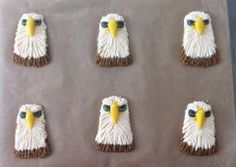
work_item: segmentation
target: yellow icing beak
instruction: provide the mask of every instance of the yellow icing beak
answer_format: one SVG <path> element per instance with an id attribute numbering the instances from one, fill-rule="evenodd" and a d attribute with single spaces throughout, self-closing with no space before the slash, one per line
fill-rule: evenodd
<path id="1" fill-rule="evenodd" d="M 202 128 L 205 121 L 205 113 L 202 108 L 203 107 L 199 107 L 196 114 L 196 120 L 198 127 L 198 128 Z"/>
<path id="2" fill-rule="evenodd" d="M 117 33 L 117 23 L 115 19 L 113 18 L 111 18 L 108 22 L 108 29 L 111 34 L 112 38 L 115 38 Z"/>
<path id="3" fill-rule="evenodd" d="M 27 110 L 29 111 L 26 111 L 26 116 L 25 120 L 27 123 L 30 129 L 34 128 L 33 127 L 35 118 L 32 111 L 31 110 Z"/>
<path id="4" fill-rule="evenodd" d="M 33 18 L 31 17 L 30 16 L 27 20 L 26 25 L 26 29 L 29 36 L 32 37 L 34 35 L 35 27 L 35 22 Z"/>
<path id="5" fill-rule="evenodd" d="M 110 112 L 113 124 L 116 124 L 118 119 L 119 112 L 118 105 L 117 101 L 113 101 L 111 105 L 111 107 Z"/>
<path id="6" fill-rule="evenodd" d="M 195 26 L 194 27 L 196 30 L 198 34 L 199 35 L 203 35 L 205 28 L 205 26 L 202 18 L 201 17 L 197 17 L 195 21 Z"/>

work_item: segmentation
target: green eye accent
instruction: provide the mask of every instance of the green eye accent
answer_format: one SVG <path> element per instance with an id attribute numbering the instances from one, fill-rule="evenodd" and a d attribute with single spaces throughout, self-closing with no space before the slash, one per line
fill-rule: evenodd
<path id="1" fill-rule="evenodd" d="M 103 105 L 103 110 L 107 112 L 111 111 L 110 110 L 110 106 L 108 105 Z"/>
<path id="2" fill-rule="evenodd" d="M 203 21 L 204 23 L 204 25 L 208 25 L 209 24 L 209 20 L 207 19 Z"/>
<path id="3" fill-rule="evenodd" d="M 195 117 L 196 112 L 195 111 L 190 109 L 188 114 L 189 114 L 190 117 Z"/>
<path id="4" fill-rule="evenodd" d="M 37 25 L 41 25 L 42 21 L 41 19 L 37 19 L 36 21 L 35 19 L 35 24 Z"/>
<path id="5" fill-rule="evenodd" d="M 210 117 L 211 115 L 211 111 L 206 111 L 205 113 L 205 117 Z"/>
<path id="6" fill-rule="evenodd" d="M 124 26 L 124 21 L 118 21 L 117 24 L 118 28 L 123 28 Z"/>
<path id="7" fill-rule="evenodd" d="M 193 26 L 195 23 L 195 21 L 193 20 L 187 20 L 187 24 L 190 26 Z"/>
<path id="8" fill-rule="evenodd" d="M 125 105 L 121 105 L 120 107 L 119 105 L 119 110 L 120 112 L 124 112 L 127 108 L 127 106 Z"/>
<path id="9" fill-rule="evenodd" d="M 32 114 L 36 117 L 40 117 L 42 115 L 42 111 L 37 111 Z"/>
<path id="10" fill-rule="evenodd" d="M 26 24 L 27 20 L 26 19 L 22 19 L 21 23 L 24 27 Z"/>
<path id="11" fill-rule="evenodd" d="M 26 117 L 26 112 L 22 112 L 24 111 L 20 112 L 20 118 L 22 118 L 22 119 Z"/>
<path id="12" fill-rule="evenodd" d="M 103 21 L 102 23 L 101 21 L 101 25 L 103 28 L 107 28 L 108 26 L 108 22 Z"/>

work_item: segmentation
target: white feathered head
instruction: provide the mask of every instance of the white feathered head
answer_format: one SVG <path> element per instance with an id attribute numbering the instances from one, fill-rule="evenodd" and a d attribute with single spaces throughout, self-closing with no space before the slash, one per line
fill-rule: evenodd
<path id="1" fill-rule="evenodd" d="M 206 58 L 210 57 L 216 53 L 216 48 L 213 31 L 212 26 L 212 21 L 209 15 L 203 12 L 199 11 L 194 11 L 196 12 L 191 12 L 185 16 L 184 21 L 184 32 L 183 45 L 185 52 L 186 56 L 193 58 Z"/>
<path id="2" fill-rule="evenodd" d="M 116 96 L 109 96 L 111 97 L 105 98 L 102 102 L 100 112 L 99 125 L 97 135 L 95 139 L 97 143 L 107 144 L 120 145 L 128 145 L 132 144 L 133 139 L 133 135 L 131 129 L 129 115 L 129 109 L 127 100 L 125 98 Z"/>
<path id="3" fill-rule="evenodd" d="M 23 58 L 28 58 L 28 59 L 32 58 L 36 59 L 45 56 L 46 54 L 47 43 L 46 38 L 46 26 L 43 19 L 43 16 L 38 14 L 33 13 L 29 13 L 27 14 L 23 14 L 18 23 L 18 25 L 15 40 L 14 49 L 14 53 L 19 56 Z"/>
<path id="4" fill-rule="evenodd" d="M 45 139 L 46 141 L 47 135 L 45 128 L 45 124 L 46 124 L 44 113 L 41 105 L 33 104 L 25 104 L 20 107 L 19 112 L 17 116 L 17 124 L 15 136 L 15 149 L 18 150 L 31 150 L 41 148 L 46 146 Z"/>
<path id="5" fill-rule="evenodd" d="M 106 16 L 102 17 L 102 18 L 99 24 L 98 46 L 98 53 L 101 58 L 125 58 L 130 55 L 129 50 L 129 45 L 128 34 L 126 24 L 123 17 L 117 14 L 109 14 Z"/>
<path id="6" fill-rule="evenodd" d="M 184 123 L 182 131 L 184 136 L 183 135 L 184 142 L 191 146 L 196 150 L 199 148 L 206 149 L 210 149 L 214 144 L 215 146 L 215 128 L 214 117 L 211 106 L 208 104 L 202 101 L 195 101 L 195 102 L 188 104 L 185 113 Z"/>

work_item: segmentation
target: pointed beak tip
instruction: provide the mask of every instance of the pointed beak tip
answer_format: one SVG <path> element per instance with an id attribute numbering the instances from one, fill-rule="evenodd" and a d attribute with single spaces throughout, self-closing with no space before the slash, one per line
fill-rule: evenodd
<path id="1" fill-rule="evenodd" d="M 29 128 L 32 129 L 34 127 L 31 125 L 29 125 Z"/>
<path id="2" fill-rule="evenodd" d="M 119 110 L 118 109 L 118 105 L 117 101 L 113 101 L 111 105 L 111 116 L 113 124 L 116 124 L 118 120 Z"/>
<path id="3" fill-rule="evenodd" d="M 32 111 L 30 111 L 30 110 L 26 112 L 26 116 L 25 120 L 27 123 L 30 129 L 32 129 L 34 125 L 35 118 Z"/>
<path id="4" fill-rule="evenodd" d="M 198 32 L 198 35 L 201 36 L 205 33 L 202 32 Z"/>
<path id="5" fill-rule="evenodd" d="M 203 127 L 205 120 L 205 116 L 204 112 L 202 108 L 199 108 L 196 114 L 196 119 L 198 128 L 201 129 Z"/>
<path id="6" fill-rule="evenodd" d="M 198 127 L 200 130 L 203 126 L 204 125 L 199 125 L 198 123 Z"/>
<path id="7" fill-rule="evenodd" d="M 27 32 L 30 37 L 34 36 L 35 26 L 35 22 L 33 18 L 32 17 L 28 18 L 28 19 L 26 23 L 26 26 Z"/>
<path id="8" fill-rule="evenodd" d="M 195 24 L 195 28 L 197 32 L 198 35 L 201 36 L 203 35 L 205 30 L 205 26 L 202 18 L 201 17 L 197 17 Z"/>
<path id="9" fill-rule="evenodd" d="M 115 19 L 110 19 L 108 23 L 108 29 L 111 34 L 113 40 L 116 36 L 117 34 L 117 23 Z"/>

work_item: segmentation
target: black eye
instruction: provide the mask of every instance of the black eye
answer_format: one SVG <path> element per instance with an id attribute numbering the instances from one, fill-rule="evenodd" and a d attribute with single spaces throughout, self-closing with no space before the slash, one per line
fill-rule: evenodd
<path id="1" fill-rule="evenodd" d="M 26 113 L 24 112 L 20 112 L 20 118 L 25 118 L 26 117 Z"/>
<path id="2" fill-rule="evenodd" d="M 119 105 L 119 110 L 120 112 L 124 112 L 126 109 L 127 108 L 126 105 L 121 105 L 120 107 Z"/>
<path id="3" fill-rule="evenodd" d="M 101 25 L 103 28 L 107 28 L 108 26 L 108 22 L 103 21 L 102 23 L 101 21 Z"/>
<path id="4" fill-rule="evenodd" d="M 36 25 L 41 25 L 42 21 L 41 19 L 36 19 L 35 22 Z"/>
<path id="5" fill-rule="evenodd" d="M 33 113 L 35 117 L 40 117 L 42 115 L 42 111 L 37 111 Z"/>
<path id="6" fill-rule="evenodd" d="M 122 21 L 118 21 L 117 24 L 118 28 L 123 28 L 124 26 L 124 22 Z"/>
<path id="7" fill-rule="evenodd" d="M 26 19 L 23 19 L 21 22 L 23 26 L 25 26 L 27 21 Z"/>
<path id="8" fill-rule="evenodd" d="M 205 113 L 205 117 L 210 117 L 211 115 L 211 111 L 206 111 Z"/>
<path id="9" fill-rule="evenodd" d="M 208 25 L 209 24 L 209 20 L 207 19 L 203 21 L 204 23 L 204 25 Z"/>
<path id="10" fill-rule="evenodd" d="M 110 106 L 108 105 L 103 105 L 104 112 L 105 110 L 106 112 L 110 111 Z"/>
<path id="11" fill-rule="evenodd" d="M 189 110 L 189 113 L 188 113 L 190 117 L 195 117 L 196 112 L 193 110 Z"/>
<path id="12" fill-rule="evenodd" d="M 193 26 L 195 23 L 195 21 L 193 20 L 187 20 L 187 24 L 190 26 Z"/>

